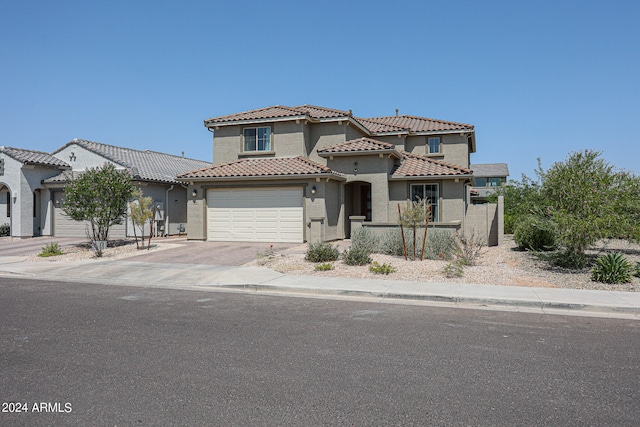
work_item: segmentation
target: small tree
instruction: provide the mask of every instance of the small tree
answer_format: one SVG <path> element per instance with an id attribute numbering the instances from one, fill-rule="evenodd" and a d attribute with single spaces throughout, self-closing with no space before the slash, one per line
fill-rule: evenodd
<path id="1" fill-rule="evenodd" d="M 153 202 L 151 196 L 143 197 L 141 190 L 137 189 L 133 192 L 132 199 L 129 203 L 129 216 L 133 224 L 134 236 L 136 240 L 136 245 L 139 250 L 141 248 L 138 242 L 138 237 L 136 231 L 137 227 L 140 231 L 142 245 L 142 249 L 144 249 L 144 238 L 145 240 L 144 230 L 146 223 L 153 218 L 153 210 L 152 206 Z"/>
<path id="2" fill-rule="evenodd" d="M 404 208 L 399 209 L 399 222 L 401 227 L 406 226 L 412 228 L 413 240 L 413 260 L 417 260 L 417 240 L 416 236 L 417 232 L 417 228 L 423 224 L 425 225 L 425 229 L 421 260 L 424 253 L 424 242 L 426 241 L 427 227 L 431 209 L 431 205 L 427 203 L 427 201 L 422 199 L 418 199 L 413 201 L 408 200 Z M 404 243 L 404 231 L 403 233 L 403 243 L 406 248 L 406 243 Z"/>
<path id="3" fill-rule="evenodd" d="M 89 237 L 92 242 L 107 241 L 110 228 L 114 225 L 121 223 L 127 212 L 127 203 L 131 196 L 133 191 L 128 170 L 117 170 L 113 164 L 106 164 L 100 167 L 88 169 L 75 179 L 68 177 L 70 182 L 65 189 L 65 197 L 62 208 L 66 215 L 76 221 L 88 221 L 90 225 Z"/>

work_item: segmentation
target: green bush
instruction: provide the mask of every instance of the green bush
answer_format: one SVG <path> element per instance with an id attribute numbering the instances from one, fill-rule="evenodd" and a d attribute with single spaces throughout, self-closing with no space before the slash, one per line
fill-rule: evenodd
<path id="1" fill-rule="evenodd" d="M 446 265 L 444 269 L 445 276 L 449 278 L 458 277 L 463 277 L 464 275 L 464 271 L 462 263 L 458 261 L 456 261 Z"/>
<path id="2" fill-rule="evenodd" d="M 620 253 L 616 252 L 613 252 L 599 257 L 596 261 L 596 265 L 591 269 L 592 276 L 592 280 L 597 282 L 613 284 L 627 283 L 631 281 L 632 270 L 633 268 L 630 262 Z"/>
<path id="3" fill-rule="evenodd" d="M 634 272 L 634 276 L 639 277 L 640 279 L 640 262 L 637 262 L 635 266 Z"/>
<path id="4" fill-rule="evenodd" d="M 379 264 L 378 262 L 374 262 L 370 265 L 369 270 L 372 272 L 376 274 L 383 274 L 387 275 L 391 273 L 395 272 L 398 270 L 396 268 L 389 264 L 383 263 L 385 264 Z"/>
<path id="5" fill-rule="evenodd" d="M 0 225 L 0 237 L 10 236 L 10 225 L 7 223 Z"/>
<path id="6" fill-rule="evenodd" d="M 327 242 L 318 242 L 314 243 L 309 244 L 305 259 L 312 262 L 321 262 L 336 261 L 340 257 L 340 253 L 337 247 L 332 245 Z"/>
<path id="7" fill-rule="evenodd" d="M 47 257 L 61 255 L 63 254 L 63 252 L 60 248 L 58 243 L 54 242 L 50 242 L 46 246 L 42 248 L 42 252 L 37 256 L 43 257 Z"/>
<path id="8" fill-rule="evenodd" d="M 329 262 L 324 262 L 326 263 L 320 263 L 315 265 L 314 268 L 317 271 L 326 271 L 335 269 L 333 264 Z"/>
<path id="9" fill-rule="evenodd" d="M 436 260 L 449 260 L 453 258 L 457 250 L 457 246 L 455 236 L 450 231 L 438 229 L 429 229 L 425 246 L 425 254 L 424 258 Z"/>
<path id="10" fill-rule="evenodd" d="M 437 260 L 442 259 L 449 260 L 453 258 L 457 251 L 457 245 L 453 234 L 447 230 L 435 229 L 430 228 L 428 231 L 424 258 Z M 401 230 L 398 228 L 386 231 L 379 240 L 380 253 L 397 256 L 404 256 Z M 417 233 L 416 241 L 417 255 L 419 258 L 422 250 L 422 243 L 424 232 L 424 228 Z M 412 257 L 413 243 L 412 233 L 407 233 L 405 229 L 405 237 L 408 254 Z"/>
<path id="11" fill-rule="evenodd" d="M 554 250 L 557 245 L 557 241 L 558 233 L 555 224 L 547 219 L 540 217 L 532 216 L 528 216 L 519 221 L 515 229 L 514 236 L 514 240 L 520 249 L 526 249 L 538 251 L 547 251 Z"/>
<path id="12" fill-rule="evenodd" d="M 351 246 L 361 248 L 368 251 L 370 253 L 376 253 L 380 251 L 380 240 L 374 231 L 367 227 L 362 227 L 355 230 L 351 233 Z"/>
<path id="13" fill-rule="evenodd" d="M 352 246 L 344 251 L 342 254 L 342 258 L 345 264 L 353 266 L 359 266 L 368 264 L 372 262 L 370 255 L 371 254 L 367 249 Z"/>

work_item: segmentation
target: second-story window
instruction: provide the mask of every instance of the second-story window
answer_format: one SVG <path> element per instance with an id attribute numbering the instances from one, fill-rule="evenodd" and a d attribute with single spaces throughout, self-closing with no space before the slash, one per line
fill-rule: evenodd
<path id="1" fill-rule="evenodd" d="M 428 154 L 437 154 L 441 152 L 440 147 L 440 137 L 431 137 L 429 138 L 428 139 Z"/>
<path id="2" fill-rule="evenodd" d="M 271 151 L 271 132 L 270 127 L 260 127 L 256 128 L 244 128 L 244 151 Z"/>

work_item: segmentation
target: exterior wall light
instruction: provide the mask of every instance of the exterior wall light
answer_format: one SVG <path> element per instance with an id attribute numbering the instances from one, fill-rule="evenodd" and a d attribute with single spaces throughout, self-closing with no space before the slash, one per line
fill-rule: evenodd
<path id="1" fill-rule="evenodd" d="M 317 190 L 316 191 L 316 186 L 313 186 L 311 190 L 311 194 L 314 195 L 315 195 Z"/>
<path id="2" fill-rule="evenodd" d="M 194 189 L 192 193 L 192 197 L 196 198 L 197 196 L 197 189 Z"/>
<path id="3" fill-rule="evenodd" d="M 354 173 L 355 175 L 358 171 L 358 162 L 354 162 Z"/>

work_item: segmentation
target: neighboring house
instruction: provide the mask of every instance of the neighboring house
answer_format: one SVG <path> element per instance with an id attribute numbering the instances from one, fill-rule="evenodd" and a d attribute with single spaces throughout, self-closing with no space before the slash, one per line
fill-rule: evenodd
<path id="1" fill-rule="evenodd" d="M 477 150 L 473 125 L 402 115 L 360 119 L 348 111 L 305 105 L 296 107 L 274 106 L 205 120 L 204 125 L 214 133 L 213 166 L 180 174 L 177 179 L 189 184 L 190 199 L 188 206 L 189 239 L 224 241 L 288 242 L 325 241 L 347 238 L 355 227 L 366 226 L 376 229 L 384 229 L 397 226 L 398 205 L 419 197 L 432 203 L 431 225 L 486 236 L 490 244 L 498 244 L 501 238 L 501 209 L 479 210 L 470 203 L 470 188 L 474 175 L 470 165 L 470 154 Z"/>
<path id="2" fill-rule="evenodd" d="M 484 202 L 488 196 L 495 194 L 496 189 L 506 184 L 509 173 L 508 165 L 504 163 L 493 163 L 491 164 L 474 164 L 470 165 L 474 175 L 473 186 L 471 196 L 473 202 Z"/>
<path id="3" fill-rule="evenodd" d="M 9 223 L 11 227 L 11 235 L 15 237 L 47 236 L 66 237 L 86 237 L 86 225 L 82 222 L 74 221 L 63 214 L 64 188 L 70 176 L 76 176 L 91 167 L 97 167 L 110 163 L 121 169 L 129 171 L 133 184 L 141 189 L 144 196 L 151 196 L 156 210 L 155 230 L 157 234 L 175 234 L 186 231 L 186 210 L 187 192 L 185 186 L 174 179 L 179 173 L 212 165 L 211 163 L 147 150 L 141 151 L 78 139 L 74 139 L 52 153 L 7 147 L 0 147 L 0 224 Z M 120 238 L 134 235 L 130 222 L 112 227 L 109 238 Z"/>

